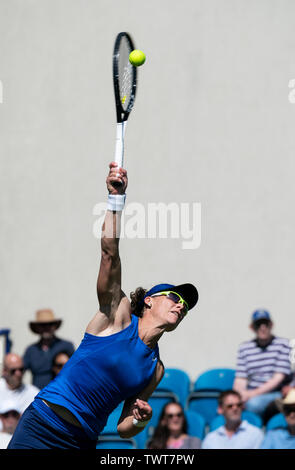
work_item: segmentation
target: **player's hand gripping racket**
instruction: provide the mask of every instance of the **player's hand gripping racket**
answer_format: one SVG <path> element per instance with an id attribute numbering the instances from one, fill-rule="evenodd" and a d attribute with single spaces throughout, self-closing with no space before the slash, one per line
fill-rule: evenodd
<path id="1" fill-rule="evenodd" d="M 115 152 L 115 161 L 118 165 L 118 167 L 123 167 L 124 159 L 124 140 L 127 121 L 130 113 L 134 104 L 136 91 L 136 79 L 137 75 L 136 71 L 136 67 L 129 62 L 129 58 L 130 52 L 134 50 L 134 45 L 129 35 L 125 32 L 120 32 L 116 38 L 113 55 L 113 78 L 115 98 L 117 119 L 116 143 Z"/>

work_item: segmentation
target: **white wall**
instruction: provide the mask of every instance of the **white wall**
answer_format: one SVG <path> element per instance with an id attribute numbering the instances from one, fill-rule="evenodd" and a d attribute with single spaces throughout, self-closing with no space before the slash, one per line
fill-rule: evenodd
<path id="1" fill-rule="evenodd" d="M 139 71 L 138 93 L 126 134 L 126 165 L 129 175 L 128 202 L 200 202 L 202 206 L 202 244 L 197 250 L 182 250 L 180 240 L 142 239 L 120 241 L 123 268 L 123 287 L 127 293 L 139 285 L 149 287 L 158 282 L 193 282 L 199 287 L 200 301 L 176 332 L 162 338 L 160 344 L 162 359 L 166 366 L 184 368 L 194 380 L 203 369 L 219 366 L 234 367 L 237 345 L 251 336 L 248 327 L 250 315 L 257 307 L 267 308 L 273 316 L 277 335 L 295 338 L 293 306 L 295 272 L 294 253 L 294 149 L 295 105 L 288 100 L 290 79 L 295 78 L 294 2 L 267 0 L 154 1 L 72 0 L 0 0 L 0 79 L 3 85 L 3 102 L 0 106 L 1 192 L 0 270 L 1 274 L 0 326 L 11 328 L 15 352 L 22 353 L 25 347 L 37 338 L 26 327 L 38 308 L 51 307 L 64 322 L 59 335 L 79 343 L 86 325 L 97 309 L 95 286 L 100 254 L 99 243 L 93 234 L 95 204 L 106 200 L 105 180 L 108 163 L 114 158 L 115 116 L 111 66 L 113 43 L 118 31 L 130 31 L 137 47 L 146 51 L 147 62 Z"/>

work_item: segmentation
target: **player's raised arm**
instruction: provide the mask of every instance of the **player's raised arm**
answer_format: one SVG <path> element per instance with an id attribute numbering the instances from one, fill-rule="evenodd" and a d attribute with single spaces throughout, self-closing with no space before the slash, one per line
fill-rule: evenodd
<path id="1" fill-rule="evenodd" d="M 127 174 L 126 170 L 119 168 L 116 163 L 112 162 L 109 166 L 109 173 L 106 180 L 107 188 L 109 193 L 108 200 L 108 208 L 102 229 L 101 244 L 101 260 L 97 283 L 97 293 L 100 306 L 100 311 L 110 317 L 114 315 L 117 309 L 123 294 L 121 290 L 121 263 L 119 253 L 119 242 L 121 214 L 124 205 L 125 195 L 125 191 L 127 187 Z"/>

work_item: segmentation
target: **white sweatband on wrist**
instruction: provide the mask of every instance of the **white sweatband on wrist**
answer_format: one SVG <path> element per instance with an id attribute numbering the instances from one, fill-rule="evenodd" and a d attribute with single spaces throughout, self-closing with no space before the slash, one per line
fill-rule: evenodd
<path id="1" fill-rule="evenodd" d="M 151 420 L 149 419 L 144 421 L 140 421 L 135 418 L 133 418 L 133 425 L 137 427 L 145 427 L 148 423 Z"/>
<path id="2" fill-rule="evenodd" d="M 122 211 L 124 207 L 125 204 L 126 194 L 120 195 L 114 195 L 110 194 L 108 195 L 107 210 L 116 211 Z"/>

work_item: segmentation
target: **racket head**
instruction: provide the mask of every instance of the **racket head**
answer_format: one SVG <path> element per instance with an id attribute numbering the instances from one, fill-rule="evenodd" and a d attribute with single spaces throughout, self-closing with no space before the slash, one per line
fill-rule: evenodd
<path id="1" fill-rule="evenodd" d="M 113 54 L 113 78 L 115 98 L 117 118 L 117 122 L 119 123 L 127 120 L 134 104 L 136 91 L 137 79 L 137 72 L 136 67 L 129 62 L 129 55 L 132 50 L 134 50 L 134 44 L 129 34 L 125 32 L 122 32 L 117 35 L 115 42 Z"/>

